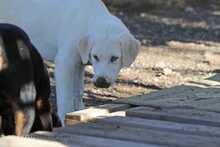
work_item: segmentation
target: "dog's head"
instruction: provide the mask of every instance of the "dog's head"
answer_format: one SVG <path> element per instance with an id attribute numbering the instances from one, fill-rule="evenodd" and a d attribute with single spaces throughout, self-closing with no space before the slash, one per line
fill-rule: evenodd
<path id="1" fill-rule="evenodd" d="M 84 64 L 88 63 L 88 61 L 90 61 L 93 67 L 95 73 L 93 79 L 95 86 L 101 88 L 107 88 L 112 84 L 114 83 L 121 68 L 130 66 L 135 59 L 138 53 L 140 45 L 139 41 L 134 38 L 130 33 L 125 33 L 116 36 L 104 38 L 105 37 L 100 37 L 99 39 L 95 39 L 93 40 L 89 37 L 87 37 L 83 38 L 80 42 L 79 52 L 83 63 Z"/>

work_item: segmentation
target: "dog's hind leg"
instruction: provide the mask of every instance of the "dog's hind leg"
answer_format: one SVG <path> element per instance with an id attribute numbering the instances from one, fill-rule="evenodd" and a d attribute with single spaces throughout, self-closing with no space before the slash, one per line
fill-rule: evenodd
<path id="1" fill-rule="evenodd" d="M 33 132 L 36 131 L 41 130 L 48 131 L 52 131 L 53 125 L 52 121 L 51 108 L 49 101 L 44 99 L 40 97 L 38 97 L 35 105 L 36 109 L 36 116 L 34 124 L 31 131 Z"/>
<path id="2" fill-rule="evenodd" d="M 41 67 L 38 67 L 38 70 L 34 73 L 38 72 L 37 76 L 35 77 L 35 81 L 37 93 L 36 101 L 35 102 L 36 114 L 36 118 L 33 126 L 31 131 L 33 132 L 36 131 L 41 130 L 48 131 L 52 131 L 53 126 L 52 111 L 51 105 L 49 101 L 50 91 L 50 83 L 48 73 L 45 66 L 43 66 L 43 62 L 41 61 L 39 61 L 40 58 L 37 58 L 37 53 L 36 55 L 35 53 L 36 57 L 34 58 L 38 59 L 38 63 L 39 62 L 42 62 Z"/>
<path id="3" fill-rule="evenodd" d="M 14 107 L 15 111 L 15 129 L 16 135 L 20 136 L 28 134 L 30 132 L 34 122 L 35 118 L 35 106 L 34 108 L 35 102 L 34 104 L 36 97 L 36 90 L 33 82 L 29 83 L 31 84 L 26 84 L 21 88 L 20 93 L 21 102 L 17 104 L 18 108 Z"/>
<path id="4" fill-rule="evenodd" d="M 50 83 L 49 78 L 48 78 L 46 69 L 45 69 L 40 79 L 36 84 L 37 94 L 36 102 L 35 106 L 36 110 L 36 117 L 35 122 L 33 126 L 32 131 L 42 130 L 51 131 L 53 127 L 61 127 L 61 122 L 57 114 L 53 109 L 49 100 L 50 92 Z"/>
<path id="5" fill-rule="evenodd" d="M 31 132 L 30 131 L 32 127 L 34 121 L 35 115 L 35 111 L 34 106 L 33 108 L 29 108 L 21 110 L 17 110 L 15 113 L 15 121 L 16 127 L 15 129 L 16 135 L 21 136 L 26 135 Z"/>
<path id="6" fill-rule="evenodd" d="M 1 124 L 1 133 L 5 135 L 15 135 L 15 130 L 14 119 L 14 115 L 12 111 L 9 112 L 9 111 L 6 113 L 1 115 L 1 121 L 2 119 Z"/>
<path id="7" fill-rule="evenodd" d="M 42 76 L 36 83 L 37 96 L 36 99 L 35 104 L 36 112 L 36 116 L 33 127 L 32 128 L 31 132 L 37 131 L 40 130 L 48 131 L 52 131 L 53 126 L 52 111 L 51 105 L 49 101 L 50 91 L 50 84 L 48 76 L 42 75 Z"/>

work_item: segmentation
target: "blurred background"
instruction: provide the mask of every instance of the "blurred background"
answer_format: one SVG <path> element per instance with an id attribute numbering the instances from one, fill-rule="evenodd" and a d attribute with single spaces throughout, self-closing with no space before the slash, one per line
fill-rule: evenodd
<path id="1" fill-rule="evenodd" d="M 120 99 L 136 95 L 140 95 L 182 84 L 192 80 L 202 79 L 212 76 L 220 71 L 220 0 L 104 0 L 104 2 L 112 13 L 122 19 L 122 20 L 136 37 L 141 41 L 142 45 L 141 51 L 134 64 L 129 68 L 122 70 L 115 85 L 108 89 L 98 89 L 93 86 L 91 79 L 92 75 L 92 71 L 91 67 L 87 67 L 86 78 L 85 100 L 87 105 L 96 105 L 111 102 L 111 100 Z"/>

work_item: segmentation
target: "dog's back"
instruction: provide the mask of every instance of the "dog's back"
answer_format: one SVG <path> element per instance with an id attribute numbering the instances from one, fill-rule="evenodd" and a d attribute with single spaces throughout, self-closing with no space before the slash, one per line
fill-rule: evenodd
<path id="1" fill-rule="evenodd" d="M 42 59 L 40 55 L 30 41 L 28 37 L 25 32 L 16 26 L 9 24 L 0 24 L 0 114 L 2 117 L 2 122 L 1 126 L 4 134 L 10 134 L 23 135 L 28 133 L 31 131 L 44 130 L 51 131 L 53 126 L 52 121 L 52 113 L 51 107 L 49 102 L 50 88 L 50 83 L 48 73 L 45 67 Z M 56 118 L 55 112 L 53 114 Z"/>
<path id="2" fill-rule="evenodd" d="M 33 70 L 30 51 L 28 49 L 30 45 L 26 43 L 30 43 L 29 39 L 23 31 L 17 27 L 12 25 L 6 24 L 0 24 L 0 72 L 1 89 L 10 90 L 19 86 L 16 85 L 22 85 L 26 83 L 31 82 L 34 76 L 33 74 Z M 16 78 L 22 76 L 24 78 Z M 4 82 L 9 81 L 6 83 Z M 10 82 L 10 87 L 9 85 Z"/>

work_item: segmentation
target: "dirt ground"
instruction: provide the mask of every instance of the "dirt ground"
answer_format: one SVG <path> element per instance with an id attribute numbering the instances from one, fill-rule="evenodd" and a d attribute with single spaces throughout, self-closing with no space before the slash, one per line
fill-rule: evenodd
<path id="1" fill-rule="evenodd" d="M 192 3 L 182 8 L 177 9 L 169 7 L 155 7 L 143 9 L 143 8 L 128 9 L 115 7 L 111 7 L 110 10 L 116 15 L 121 18 L 123 22 L 127 25 L 133 34 L 141 41 L 142 45 L 141 51 L 134 64 L 130 68 L 124 69 L 120 72 L 117 82 L 111 88 L 105 89 L 99 89 L 94 87 L 91 81 L 92 75 L 92 68 L 88 67 L 86 71 L 86 85 L 84 99 L 87 106 L 91 106 L 108 103 L 116 99 L 120 99 L 136 95 L 141 95 L 173 86 L 182 84 L 191 80 L 209 77 L 220 71 L 220 64 L 220 2 L 217 0 L 210 0 L 205 3 Z M 53 92 L 52 95 L 52 100 L 55 105 L 54 81 L 52 77 Z M 50 65 L 49 70 L 53 78 L 53 65 Z"/>

